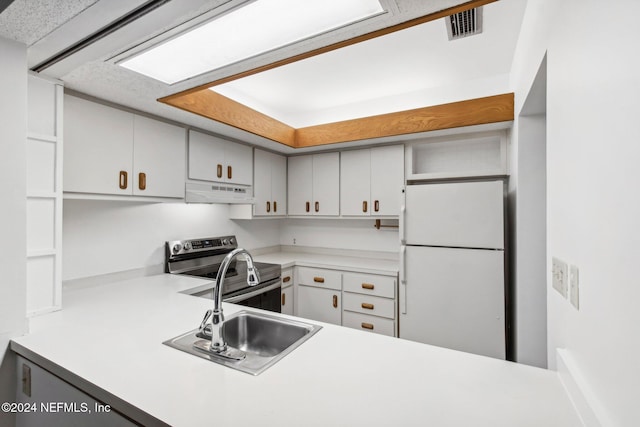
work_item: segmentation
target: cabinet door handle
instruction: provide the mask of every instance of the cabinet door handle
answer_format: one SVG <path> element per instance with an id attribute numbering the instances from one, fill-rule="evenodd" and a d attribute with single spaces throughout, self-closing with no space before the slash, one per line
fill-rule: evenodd
<path id="1" fill-rule="evenodd" d="M 315 203 L 315 212 L 319 212 L 319 203 L 317 200 Z"/>
<path id="2" fill-rule="evenodd" d="M 379 202 L 380 201 L 376 200 L 374 202 L 374 211 L 377 212 L 379 211 Z"/>
<path id="3" fill-rule="evenodd" d="M 282 280 L 283 283 L 286 283 L 290 281 L 291 279 L 291 277 L 289 276 L 285 276 Z"/>
<path id="4" fill-rule="evenodd" d="M 310 212 L 310 202 L 307 201 L 306 204 L 306 212 Z"/>
<path id="5" fill-rule="evenodd" d="M 361 306 L 364 309 L 372 310 L 374 309 L 374 305 L 369 303 L 362 303 Z"/>
<path id="6" fill-rule="evenodd" d="M 119 188 L 123 190 L 128 188 L 128 175 L 127 171 L 120 171 L 119 176 Z"/>
<path id="7" fill-rule="evenodd" d="M 336 308 L 338 307 L 338 299 L 337 295 L 333 295 L 333 307 Z"/>
<path id="8" fill-rule="evenodd" d="M 218 164 L 217 167 L 217 176 L 218 178 L 222 178 L 222 164 Z"/>
<path id="9" fill-rule="evenodd" d="M 139 173 L 139 190 L 146 190 L 146 174 L 144 173 Z"/>
<path id="10" fill-rule="evenodd" d="M 273 201 L 274 213 L 277 212 L 277 201 Z"/>
<path id="11" fill-rule="evenodd" d="M 361 285 L 363 289 L 372 290 L 374 289 L 374 284 L 365 283 L 361 283 L 363 284 Z"/>
<path id="12" fill-rule="evenodd" d="M 362 324 L 361 322 L 361 327 L 364 329 L 372 330 L 374 329 L 374 325 L 370 323 L 367 323 L 363 322 Z"/>
<path id="13" fill-rule="evenodd" d="M 368 203 L 367 201 L 363 201 L 362 207 L 362 211 L 365 213 L 367 212 L 368 208 Z"/>
<path id="14" fill-rule="evenodd" d="M 271 209 L 271 206 L 270 201 L 267 201 L 266 204 L 266 209 L 267 213 L 269 213 Z"/>
<path id="15" fill-rule="evenodd" d="M 228 179 L 232 179 L 232 166 L 229 165 L 227 168 L 227 175 Z"/>
<path id="16" fill-rule="evenodd" d="M 320 283 L 324 283 L 325 281 L 326 280 L 322 277 L 315 277 L 313 278 L 314 282 Z"/>
<path id="17" fill-rule="evenodd" d="M 286 294 L 282 294 L 281 299 L 281 305 L 284 306 L 285 306 L 285 300 Z"/>

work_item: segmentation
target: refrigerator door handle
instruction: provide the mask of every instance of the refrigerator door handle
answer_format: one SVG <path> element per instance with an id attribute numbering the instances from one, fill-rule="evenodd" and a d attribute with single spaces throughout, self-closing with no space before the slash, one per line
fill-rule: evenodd
<path id="1" fill-rule="evenodd" d="M 406 279 L 405 275 L 406 269 L 405 260 L 406 250 L 406 246 L 402 245 L 400 251 L 400 268 L 399 281 L 400 285 L 399 290 L 399 296 L 400 310 L 401 314 L 407 314 L 406 284 Z"/>

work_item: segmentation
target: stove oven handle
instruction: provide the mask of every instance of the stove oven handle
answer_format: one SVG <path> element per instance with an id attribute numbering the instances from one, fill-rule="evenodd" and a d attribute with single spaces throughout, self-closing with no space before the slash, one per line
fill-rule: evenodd
<path id="1" fill-rule="evenodd" d="M 279 277 L 277 278 L 266 282 L 263 287 L 262 285 L 259 289 L 229 298 L 223 298 L 223 301 L 230 303 L 240 302 L 253 297 L 272 290 L 279 289 L 281 286 L 281 278 Z"/>

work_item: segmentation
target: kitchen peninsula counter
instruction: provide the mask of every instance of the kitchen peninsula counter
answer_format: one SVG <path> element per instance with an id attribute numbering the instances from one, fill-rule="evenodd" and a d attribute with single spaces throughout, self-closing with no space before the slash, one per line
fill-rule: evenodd
<path id="1" fill-rule="evenodd" d="M 164 274 L 65 291 L 63 310 L 32 318 L 28 335 L 14 339 L 11 346 L 14 351 L 129 418 L 144 425 L 199 426 L 208 425 L 231 426 L 483 426 L 499 427 L 580 426 L 580 421 L 555 372 L 327 324 L 313 337 L 259 376 L 252 376 L 165 346 L 162 342 L 197 327 L 212 302 L 179 292 L 203 285 L 204 279 Z M 225 314 L 230 314 L 244 307 L 224 303 Z"/>

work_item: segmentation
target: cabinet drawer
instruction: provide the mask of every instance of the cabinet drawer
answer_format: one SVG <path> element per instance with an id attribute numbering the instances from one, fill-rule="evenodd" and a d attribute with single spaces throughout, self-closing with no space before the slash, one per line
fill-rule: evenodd
<path id="1" fill-rule="evenodd" d="M 342 288 L 341 283 L 342 273 L 338 271 L 303 267 L 298 267 L 296 273 L 297 283 L 302 285 L 313 286 L 330 289 L 341 290 Z"/>
<path id="2" fill-rule="evenodd" d="M 293 268 L 286 268 L 288 269 L 283 269 L 281 273 L 281 286 L 283 289 L 293 285 L 294 281 L 293 270 Z"/>
<path id="3" fill-rule="evenodd" d="M 395 336 L 395 324 L 393 320 L 385 318 L 346 311 L 343 311 L 343 326 L 384 335 Z"/>
<path id="4" fill-rule="evenodd" d="M 343 305 L 344 309 L 365 314 L 385 317 L 393 319 L 395 316 L 395 300 L 391 299 L 365 295 L 345 292 L 343 296 Z"/>
<path id="5" fill-rule="evenodd" d="M 389 298 L 395 298 L 396 278 L 388 276 L 348 273 L 343 273 L 343 279 L 344 289 L 345 291 L 358 293 Z"/>

